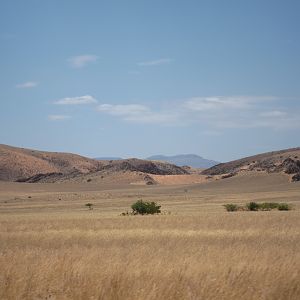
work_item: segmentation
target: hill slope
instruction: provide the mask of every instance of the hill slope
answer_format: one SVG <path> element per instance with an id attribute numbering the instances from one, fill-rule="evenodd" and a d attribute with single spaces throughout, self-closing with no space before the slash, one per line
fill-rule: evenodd
<path id="1" fill-rule="evenodd" d="M 186 170 L 177 166 L 168 163 L 145 161 L 147 160 L 132 159 L 109 161 L 100 161 L 69 153 L 49 152 L 20 148 L 4 145 L 0 145 L 0 180 L 7 181 L 38 182 L 55 182 L 59 180 L 65 180 L 86 174 L 90 174 L 104 171 L 111 174 L 124 171 L 145 173 L 161 175 L 169 175 L 188 174 Z"/>
<path id="2" fill-rule="evenodd" d="M 188 171 L 176 165 L 164 162 L 150 161 L 132 158 L 129 159 L 109 161 L 106 165 L 102 167 L 102 170 L 119 171 L 123 170 L 124 171 L 136 171 L 150 174 L 163 175 L 179 175 L 188 174 Z"/>
<path id="3" fill-rule="evenodd" d="M 14 181 L 19 179 L 33 176 L 38 174 L 59 173 L 65 174 L 76 173 L 87 173 L 97 171 L 101 166 L 101 162 L 96 161 L 79 155 L 67 153 L 49 152 L 20 148 L 4 145 L 0 145 L 0 180 Z"/>
<path id="4" fill-rule="evenodd" d="M 210 160 L 206 159 L 194 154 L 180 154 L 182 155 L 169 156 L 159 155 L 155 155 L 147 158 L 148 160 L 169 162 L 178 166 L 189 166 L 195 168 L 209 168 L 217 164 L 219 164 L 219 162 L 212 160 Z"/>
<path id="5" fill-rule="evenodd" d="M 283 150 L 265 153 L 253 156 L 248 157 L 233 161 L 219 164 L 203 171 L 202 172 L 203 175 L 220 175 L 229 174 L 233 175 L 240 172 L 245 171 L 264 171 L 270 173 L 276 173 L 283 172 L 287 174 L 294 174 L 292 179 L 295 181 L 300 177 L 300 147 L 294 148 Z"/>

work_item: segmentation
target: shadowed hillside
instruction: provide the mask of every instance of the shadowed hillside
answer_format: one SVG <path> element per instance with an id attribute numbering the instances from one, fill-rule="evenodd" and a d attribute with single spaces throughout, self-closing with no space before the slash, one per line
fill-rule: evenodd
<path id="1" fill-rule="evenodd" d="M 268 173 L 276 173 L 283 172 L 287 174 L 292 175 L 292 180 L 297 182 L 300 178 L 300 147 L 278 151 L 270 152 L 253 156 L 248 157 L 233 161 L 219 164 L 211 168 L 202 171 L 202 175 L 219 175 L 228 174 L 232 176 L 242 171 L 264 171 Z"/>
<path id="2" fill-rule="evenodd" d="M 168 163 L 145 161 L 147 160 L 132 159 L 109 161 L 102 161 L 91 159 L 78 155 L 69 153 L 49 152 L 20 148 L 4 145 L 0 145 L 0 180 L 7 181 L 38 182 L 54 182 L 59 180 L 68 179 L 88 174 L 94 174 L 101 171 L 104 171 L 112 174 L 117 172 L 126 171 L 138 172 L 161 175 L 170 175 L 189 174 L 186 170 L 177 166 Z"/>
<path id="3" fill-rule="evenodd" d="M 172 164 L 163 162 L 156 162 L 131 158 L 133 159 L 118 160 L 110 162 L 102 168 L 106 170 L 117 171 L 125 170 L 128 171 L 137 171 L 151 174 L 162 175 L 178 175 L 189 174 L 186 170 L 182 168 Z"/>

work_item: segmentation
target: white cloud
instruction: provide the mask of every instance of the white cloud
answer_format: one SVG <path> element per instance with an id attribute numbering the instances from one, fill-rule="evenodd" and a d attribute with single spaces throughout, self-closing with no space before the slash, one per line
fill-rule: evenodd
<path id="1" fill-rule="evenodd" d="M 30 81 L 26 82 L 19 84 L 16 85 L 16 88 L 22 89 L 25 88 L 33 88 L 37 86 L 38 84 L 38 82 L 33 81 Z"/>
<path id="2" fill-rule="evenodd" d="M 282 111 L 276 110 L 272 110 L 274 111 L 269 111 L 261 113 L 260 116 L 270 118 L 274 118 L 283 117 L 287 115 L 287 113 Z"/>
<path id="3" fill-rule="evenodd" d="M 71 116 L 65 115 L 50 115 L 49 114 L 48 119 L 52 121 L 57 121 L 66 120 L 71 118 Z"/>
<path id="4" fill-rule="evenodd" d="M 107 104 L 102 104 L 97 107 L 98 111 L 104 113 L 117 117 L 119 117 L 124 120 L 127 121 L 139 123 L 153 123 L 151 124 L 163 123 L 171 125 L 176 121 L 176 117 L 174 113 L 159 112 L 155 112 L 145 105 L 135 104 L 120 105 L 120 104 L 115 105 Z"/>
<path id="5" fill-rule="evenodd" d="M 147 113 L 150 111 L 149 108 L 143 105 L 136 104 L 120 105 L 102 104 L 97 107 L 98 111 L 103 112 L 105 112 L 111 115 L 118 116 L 129 116 L 138 115 L 143 113 Z"/>
<path id="6" fill-rule="evenodd" d="M 183 107 L 189 110 L 194 111 L 211 111 L 228 109 L 235 110 L 247 109 L 251 108 L 255 104 L 262 101 L 266 101 L 278 99 L 276 97 L 268 96 L 255 97 L 245 96 L 217 96 L 215 97 L 195 97 L 188 99 L 183 102 Z"/>
<path id="7" fill-rule="evenodd" d="M 94 55 L 87 54 L 85 55 L 81 55 L 72 57 L 68 59 L 68 61 L 72 67 L 77 68 L 81 68 L 86 66 L 87 64 L 95 62 L 98 60 L 98 56 Z"/>
<path id="8" fill-rule="evenodd" d="M 283 129 L 284 130 L 300 128 L 300 119 L 299 106 L 286 106 L 285 112 L 280 109 L 284 100 L 273 96 L 219 96 L 217 97 L 196 97 L 173 101 L 154 110 L 147 106 L 139 104 L 102 104 L 96 107 L 98 111 L 115 117 L 125 121 L 139 123 L 159 124 L 171 126 L 177 125 L 182 126 L 198 126 L 200 132 L 205 135 L 221 135 L 223 130 L 255 128 Z"/>
<path id="9" fill-rule="evenodd" d="M 182 101 L 181 106 L 185 114 L 182 115 L 188 123 L 197 123 L 203 126 L 208 130 L 237 129 L 254 128 L 291 129 L 300 127 L 300 118 L 291 110 L 283 111 L 278 109 L 278 105 L 282 106 L 282 99 L 274 96 L 219 96 L 215 97 L 196 97 L 188 99 Z M 277 122 L 279 118 L 281 122 Z"/>
<path id="10" fill-rule="evenodd" d="M 162 59 L 158 59 L 149 61 L 140 62 L 139 61 L 138 66 L 155 66 L 164 64 L 168 64 L 172 62 L 173 60 L 169 58 L 160 58 Z"/>
<path id="11" fill-rule="evenodd" d="M 88 104 L 92 104 L 97 103 L 97 100 L 93 97 L 89 95 L 84 95 L 86 96 L 73 97 L 69 97 L 63 98 L 54 102 L 54 104 L 63 105 L 77 105 Z"/>

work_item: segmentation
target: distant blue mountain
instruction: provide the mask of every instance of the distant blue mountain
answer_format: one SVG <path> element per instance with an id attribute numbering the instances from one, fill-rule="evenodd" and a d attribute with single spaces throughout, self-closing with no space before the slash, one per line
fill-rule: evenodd
<path id="1" fill-rule="evenodd" d="M 107 161 L 114 160 L 121 160 L 124 158 L 118 157 L 98 157 L 93 159 L 98 160 L 109 160 Z"/>
<path id="2" fill-rule="evenodd" d="M 147 160 L 165 161 L 179 166 L 189 166 L 195 168 L 209 168 L 218 164 L 220 163 L 218 162 L 213 160 L 209 160 L 197 155 L 193 154 L 181 154 L 183 155 L 168 156 L 160 155 L 156 155 L 148 157 Z"/>

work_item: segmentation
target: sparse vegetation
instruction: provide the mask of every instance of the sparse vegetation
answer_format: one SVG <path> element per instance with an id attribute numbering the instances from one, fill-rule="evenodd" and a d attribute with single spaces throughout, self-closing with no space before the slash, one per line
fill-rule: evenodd
<path id="1" fill-rule="evenodd" d="M 158 214 L 161 212 L 160 208 L 162 207 L 154 202 L 145 202 L 142 200 L 138 200 L 138 201 L 131 205 L 132 211 L 133 209 L 133 214 L 139 214 L 143 215 L 148 214 Z"/>
<path id="2" fill-rule="evenodd" d="M 251 203 L 247 203 L 246 206 L 249 211 L 257 211 L 259 209 L 259 205 L 255 202 L 249 202 Z"/>
<path id="3" fill-rule="evenodd" d="M 224 206 L 227 211 L 230 212 L 238 211 L 239 207 L 238 205 L 230 203 L 231 204 L 225 204 Z"/>
<path id="4" fill-rule="evenodd" d="M 279 203 L 277 208 L 279 209 L 277 210 L 283 211 L 287 211 L 291 209 L 289 205 L 286 203 Z"/>
<path id="5" fill-rule="evenodd" d="M 259 205 L 259 209 L 262 210 L 267 211 L 278 208 L 279 204 L 280 203 L 270 202 L 266 202 L 262 203 L 257 205 Z"/>
<path id="6" fill-rule="evenodd" d="M 158 185 L 148 188 L 142 185 L 124 185 L 112 183 L 106 173 L 104 182 L 91 185 L 85 181 L 91 176 L 84 175 L 82 184 L 55 184 L 27 185 L 0 183 L 0 290 L 0 299 L 62 299 L 69 300 L 94 299 L 155 300 L 208 299 L 260 299 L 297 300 L 300 293 L 300 245 L 299 234 L 300 222 L 299 213 L 298 186 L 274 174 L 261 174 L 257 177 L 240 176 L 227 181 L 217 181 L 206 185 L 170 186 Z M 139 199 L 162 205 L 161 213 L 157 215 L 132 216 L 131 205 Z M 245 204 L 254 201 L 264 209 L 276 210 L 276 212 L 239 212 L 247 209 Z M 294 211 L 277 211 L 275 201 L 293 203 Z M 228 213 L 223 206 L 226 202 L 237 206 L 239 211 Z M 89 210 L 88 201 L 94 205 L 94 210 Z M 184 190 L 188 188 L 188 198 L 186 202 Z M 119 216 L 124 210 L 124 217 Z"/>
<path id="7" fill-rule="evenodd" d="M 262 203 L 250 202 L 248 203 L 247 203 L 245 207 L 238 206 L 237 204 L 231 204 L 233 203 L 223 205 L 227 211 L 231 212 L 240 210 L 257 211 L 268 211 L 272 210 L 277 209 L 281 211 L 286 211 L 291 209 L 290 205 L 289 205 L 286 203 L 266 202 Z"/>
<path id="8" fill-rule="evenodd" d="M 84 205 L 90 209 L 88 210 L 92 210 L 93 208 L 93 204 L 91 203 L 87 203 Z"/>
<path id="9" fill-rule="evenodd" d="M 234 214 L 234 220 L 224 215 L 202 211 L 200 215 L 194 216 L 187 215 L 159 216 L 152 218 L 100 217 L 94 214 L 76 216 L 69 213 L 56 215 L 37 214 L 33 217 L 21 215 L 15 217 L 2 215 L 0 219 L 0 299 L 63 299 L 67 300 L 98 299 L 111 299 L 138 300 L 143 299 L 170 300 L 193 299 L 262 299 L 295 300 L 299 298 L 300 290 L 300 252 L 299 233 L 300 219 L 298 214 L 288 215 L 284 213 L 280 219 L 271 214 L 258 215 L 254 213 Z"/>

